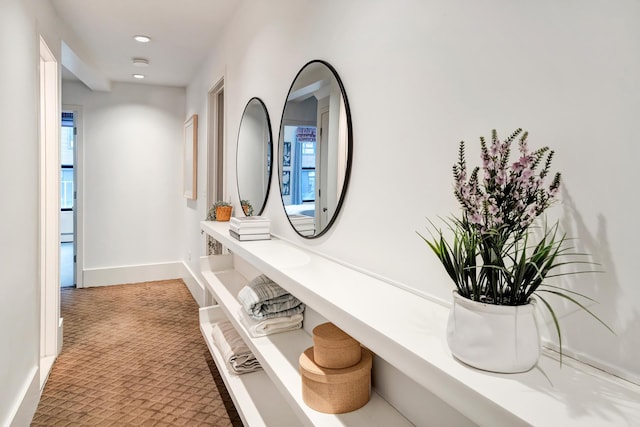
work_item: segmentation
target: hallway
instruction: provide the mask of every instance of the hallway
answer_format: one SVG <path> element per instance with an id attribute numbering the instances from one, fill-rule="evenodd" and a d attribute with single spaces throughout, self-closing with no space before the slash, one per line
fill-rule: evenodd
<path id="1" fill-rule="evenodd" d="M 61 291 L 61 308 L 64 321 L 64 347 L 54 365 L 31 426 L 107 426 L 149 425 L 162 426 L 179 425 L 242 426 L 241 422 L 199 331 L 197 305 L 181 280 L 165 281 L 80 289 L 66 288 Z"/>

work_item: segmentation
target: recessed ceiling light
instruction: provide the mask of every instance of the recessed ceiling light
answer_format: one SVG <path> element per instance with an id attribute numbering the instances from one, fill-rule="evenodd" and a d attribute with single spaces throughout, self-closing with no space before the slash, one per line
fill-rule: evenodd
<path id="1" fill-rule="evenodd" d="M 151 41 L 151 39 L 149 36 L 143 35 L 136 35 L 132 38 L 137 41 L 142 43 L 146 43 Z"/>
<path id="2" fill-rule="evenodd" d="M 132 76 L 137 79 L 143 79 L 146 77 L 142 74 L 133 74 Z"/>
<path id="3" fill-rule="evenodd" d="M 132 61 L 133 61 L 133 65 L 139 67 L 146 67 L 149 65 L 149 61 L 147 59 L 141 58 L 133 58 Z"/>

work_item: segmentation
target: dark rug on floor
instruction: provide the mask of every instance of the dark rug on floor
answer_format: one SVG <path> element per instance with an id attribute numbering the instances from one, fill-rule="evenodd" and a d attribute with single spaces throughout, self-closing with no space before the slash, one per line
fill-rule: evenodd
<path id="1" fill-rule="evenodd" d="M 64 319 L 64 347 L 55 363 L 31 426 L 243 426 L 200 333 L 198 319 L 198 307 L 182 280 L 165 281 L 79 289 L 68 288 L 61 291 L 61 314 Z"/>

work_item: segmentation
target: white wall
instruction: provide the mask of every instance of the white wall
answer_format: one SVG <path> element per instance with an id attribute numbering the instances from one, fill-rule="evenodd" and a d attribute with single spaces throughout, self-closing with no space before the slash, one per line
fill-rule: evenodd
<path id="1" fill-rule="evenodd" d="M 0 70 L 0 185 L 3 200 L 0 204 L 0 270 L 4 273 L 0 289 L 0 393 L 0 426 L 10 421 L 23 388 L 30 382 L 29 374 L 38 363 L 39 349 L 39 315 L 38 256 L 38 174 L 37 93 L 36 78 L 39 42 L 35 22 L 25 2 L 14 0 L 0 2 L 0 56 L 3 60 Z"/>
<path id="2" fill-rule="evenodd" d="M 184 88 L 162 87 L 138 84 L 114 83 L 110 92 L 92 92 L 81 83 L 63 81 L 62 103 L 82 106 L 83 128 L 83 185 L 84 269 L 106 269 L 134 265 L 174 262 L 182 259 L 183 238 L 180 228 L 175 225 L 184 222 L 182 207 L 187 203 L 182 194 L 182 154 L 185 95 Z"/>
<path id="3" fill-rule="evenodd" d="M 0 425 L 7 425 L 11 422 L 27 423 L 36 407 L 39 395 L 38 380 L 40 329 L 39 242 L 39 139 L 38 135 L 39 115 L 39 32 L 43 35 L 54 56 L 59 59 L 59 38 L 54 31 L 50 31 L 51 23 L 57 21 L 46 4 L 40 8 L 36 1 L 4 0 L 0 4 L 0 56 L 2 64 L 0 68 L 0 167 L 0 192 L 2 199 L 0 206 L 0 270 L 3 276 L 0 286 L 0 385 Z"/>
<path id="4" fill-rule="evenodd" d="M 600 262 L 605 273 L 562 278 L 560 284 L 592 296 L 600 302 L 590 308 L 618 332 L 614 336 L 582 312 L 556 305 L 561 313 L 565 348 L 638 382 L 640 371 L 640 288 L 636 285 L 635 242 L 640 238 L 635 216 L 639 203 L 635 172 L 638 149 L 634 139 L 640 104 L 637 77 L 640 73 L 640 39 L 636 25 L 640 20 L 640 3 L 633 0 L 603 2 L 598 0 L 519 2 L 499 0 L 437 2 L 420 0 L 328 1 L 275 0 L 268 2 L 246 0 L 228 25 L 223 37 L 187 90 L 187 112 L 206 115 L 206 92 L 224 75 L 226 95 L 227 193 L 237 198 L 235 184 L 235 147 L 242 108 L 251 96 L 259 96 L 268 107 L 276 141 L 286 93 L 298 70 L 310 59 L 325 59 L 336 68 L 346 88 L 353 118 L 354 156 L 350 185 L 339 217 L 329 233 L 313 241 L 302 240 L 289 226 L 279 198 L 277 172 L 272 176 L 272 191 L 264 214 L 272 218 L 273 232 L 386 277 L 423 294 L 449 302 L 452 287 L 441 266 L 415 232 L 424 230 L 428 220 L 460 212 L 452 193 L 451 167 L 456 160 L 459 140 L 468 141 L 468 162 L 476 164 L 478 137 L 496 128 L 503 137 L 519 126 L 529 131 L 531 146 L 550 145 L 556 152 L 553 169 L 563 173 L 563 202 L 549 211 L 551 219 L 559 218 L 568 235 L 578 238 L 577 249 L 593 254 L 593 260 Z M 204 246 L 196 223 L 205 217 L 206 207 L 199 198 L 186 217 L 187 252 L 201 252 Z M 397 217 L 386 215 L 389 202 L 397 203 Z M 201 143 L 200 182 L 204 179 L 204 151 Z M 201 135 L 205 135 L 205 119 L 200 124 Z"/>

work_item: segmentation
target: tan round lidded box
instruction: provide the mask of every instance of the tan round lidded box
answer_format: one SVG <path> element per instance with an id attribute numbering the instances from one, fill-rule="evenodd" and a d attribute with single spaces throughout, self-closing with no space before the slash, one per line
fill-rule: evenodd
<path id="1" fill-rule="evenodd" d="M 331 322 L 327 322 L 319 325 L 313 329 L 314 355 L 314 359 L 316 364 L 323 367 L 333 369 L 340 369 L 349 367 L 359 363 L 361 356 L 361 347 L 359 342 L 347 334 Z"/>
<path id="2" fill-rule="evenodd" d="M 314 348 L 310 347 L 302 353 L 299 359 L 299 367 L 302 380 L 302 399 L 311 408 L 323 413 L 336 414 L 351 412 L 364 406 L 370 400 L 371 384 L 372 353 L 365 348 L 361 348 L 361 359 L 357 364 L 347 368 L 339 369 L 331 369 L 318 366 L 314 359 Z"/>

